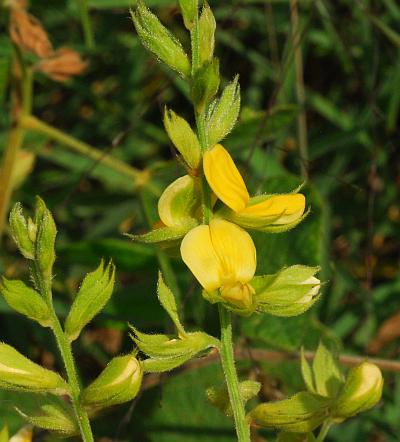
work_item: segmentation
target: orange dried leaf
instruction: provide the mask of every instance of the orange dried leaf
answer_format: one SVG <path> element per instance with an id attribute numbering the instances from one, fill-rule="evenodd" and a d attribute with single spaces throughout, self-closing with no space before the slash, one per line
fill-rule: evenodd
<path id="1" fill-rule="evenodd" d="M 45 59 L 41 60 L 36 66 L 35 69 L 45 74 L 54 80 L 62 82 L 67 80 L 73 76 L 81 74 L 87 68 L 87 62 L 83 61 L 78 52 L 77 52 L 70 48 L 65 47 L 59 49 Z"/>
<path id="2" fill-rule="evenodd" d="M 53 48 L 47 33 L 38 19 L 21 8 L 17 7 L 11 9 L 10 26 L 10 36 L 12 40 L 21 50 L 33 53 L 39 57 L 44 58 L 49 56 L 53 52 Z"/>

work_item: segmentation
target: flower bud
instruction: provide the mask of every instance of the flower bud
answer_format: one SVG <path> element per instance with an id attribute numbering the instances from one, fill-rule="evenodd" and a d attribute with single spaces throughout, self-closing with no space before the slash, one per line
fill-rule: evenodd
<path id="1" fill-rule="evenodd" d="M 10 438 L 8 442 L 32 442 L 33 436 L 33 428 L 31 425 L 27 425 L 23 427 L 20 430 Z"/>
<path id="2" fill-rule="evenodd" d="M 11 211 L 9 220 L 11 232 L 12 236 L 18 247 L 23 256 L 27 259 L 33 260 L 35 256 L 35 237 L 32 233 L 36 230 L 34 224 L 29 217 L 28 221 L 24 218 L 22 207 L 20 203 L 16 203 Z"/>
<path id="3" fill-rule="evenodd" d="M 348 374 L 347 378 L 342 390 L 337 399 L 334 406 L 333 415 L 336 419 L 341 420 L 367 410 L 375 406 L 381 398 L 384 380 L 380 369 L 374 364 L 368 362 L 364 362 L 358 366 L 351 369 Z"/>
<path id="4" fill-rule="evenodd" d="M 143 375 L 143 369 L 140 362 L 132 355 L 119 356 L 112 359 L 100 375 L 82 392 L 82 398 L 84 406 L 91 406 L 97 408 L 103 408 L 127 402 L 133 399 L 139 393 Z"/>
<path id="5" fill-rule="evenodd" d="M 193 28 L 197 13 L 198 13 L 198 0 L 179 0 L 179 3 L 181 10 L 185 26 L 189 31 Z"/>
<path id="6" fill-rule="evenodd" d="M 68 384 L 56 373 L 50 370 L 44 368 L 25 357 L 12 347 L 4 343 L 0 343 L 0 387 L 5 389 L 16 390 L 20 390 L 34 392 L 51 392 L 55 394 L 68 394 L 69 390 Z"/>
<path id="7" fill-rule="evenodd" d="M 172 111 L 165 108 L 164 115 L 164 125 L 169 137 L 174 145 L 190 168 L 197 169 L 200 163 L 201 155 L 201 148 L 197 137 L 190 126 L 187 121 Z"/>
<path id="8" fill-rule="evenodd" d="M 318 267 L 310 267 L 299 265 L 295 265 L 284 269 L 273 275 L 266 275 L 253 278 L 251 284 L 256 292 L 255 297 L 256 307 L 258 311 L 271 314 L 277 316 L 282 316 L 286 317 L 299 315 L 309 309 L 319 298 L 320 280 L 313 276 L 318 271 Z"/>
<path id="9" fill-rule="evenodd" d="M 288 399 L 276 402 L 263 403 L 257 406 L 249 413 L 249 417 L 258 425 L 290 432 L 299 433 L 307 433 L 312 431 L 320 425 L 329 416 L 329 411 L 330 399 L 306 392 L 300 392 Z"/>
<path id="10" fill-rule="evenodd" d="M 35 250 L 35 258 L 38 264 L 40 270 L 43 276 L 46 280 L 50 280 L 52 276 L 52 269 L 55 259 L 55 240 L 57 231 L 55 223 L 51 213 L 47 208 L 44 202 L 41 198 L 37 197 L 36 199 L 35 218 L 35 224 L 37 228 L 37 232 Z"/>
<path id="11" fill-rule="evenodd" d="M 199 20 L 199 34 L 200 38 L 199 45 L 199 49 L 200 63 L 202 64 L 208 61 L 211 61 L 213 57 L 215 44 L 215 36 L 216 22 L 213 14 L 207 2 L 205 0 Z"/>
<path id="12" fill-rule="evenodd" d="M 82 329 L 104 308 L 111 296 L 113 291 L 115 275 L 115 266 L 110 262 L 104 269 L 104 264 L 102 260 L 99 267 L 93 272 L 87 274 L 75 298 L 65 322 L 65 332 L 71 342 L 79 336 Z"/>
<path id="13" fill-rule="evenodd" d="M 43 326 L 47 327 L 51 325 L 51 313 L 49 307 L 39 293 L 27 286 L 22 281 L 16 280 L 9 280 L 4 277 L 0 280 L 0 292 L 3 296 L 10 307 L 29 318 L 38 322 Z"/>
<path id="14" fill-rule="evenodd" d="M 165 189 L 158 202 L 158 210 L 161 221 L 167 226 L 172 227 L 180 227 L 193 223 L 196 219 L 201 203 L 201 194 L 199 185 L 196 179 L 188 175 L 186 175 L 179 178 L 172 183 Z"/>
<path id="15" fill-rule="evenodd" d="M 141 41 L 146 48 L 156 55 L 156 57 L 183 76 L 189 78 L 191 73 L 191 68 L 189 60 L 179 41 L 165 28 L 154 14 L 140 1 L 135 11 L 131 11 L 132 20 Z"/>
<path id="16" fill-rule="evenodd" d="M 220 82 L 219 61 L 216 57 L 212 61 L 204 63 L 202 67 L 195 73 L 193 80 L 191 91 L 194 103 L 198 109 L 202 110 L 214 97 L 217 94 Z"/>

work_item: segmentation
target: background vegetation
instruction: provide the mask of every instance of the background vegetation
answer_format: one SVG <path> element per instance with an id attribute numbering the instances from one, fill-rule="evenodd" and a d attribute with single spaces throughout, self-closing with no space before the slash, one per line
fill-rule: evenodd
<path id="1" fill-rule="evenodd" d="M 287 356 L 302 346 L 313 352 L 320 338 L 343 354 L 386 358 L 386 388 L 381 406 L 331 431 L 328 441 L 396 441 L 400 432 L 400 364 L 396 364 L 399 332 L 400 158 L 398 147 L 400 95 L 400 7 L 395 0 L 300 0 L 297 10 L 289 0 L 235 0 L 220 2 L 209 0 L 218 21 L 217 52 L 225 81 L 240 73 L 243 106 L 240 123 L 225 142 L 239 162 L 252 192 L 289 191 L 308 178 L 305 189 L 312 212 L 300 227 L 284 235 L 253 235 L 259 251 L 259 272 L 274 273 L 280 266 L 300 263 L 322 266 L 321 279 L 326 282 L 322 299 L 308 314 L 292 319 L 258 316 L 236 321 L 243 359 L 239 369 L 263 381 L 262 399 L 280 398 L 302 387 L 298 359 Z M 97 161 L 42 133 L 28 130 L 16 166 L 12 199 L 30 207 L 38 193 L 52 210 L 58 226 L 57 307 L 62 314 L 86 271 L 93 270 L 100 256 L 113 259 L 118 269 L 118 286 L 113 301 L 74 347 L 83 378 L 94 379 L 112 355 L 132 347 L 127 331 L 127 320 L 145 331 L 165 330 L 168 321 L 156 298 L 155 289 L 159 259 L 173 267 L 181 295 L 186 323 L 218 334 L 216 310 L 203 301 L 178 258 L 168 262 L 154 248 L 132 243 L 121 234 L 145 232 L 157 220 L 156 203 L 160 191 L 183 172 L 173 160 L 174 153 L 160 121 L 165 103 L 192 121 L 186 90 L 180 79 L 161 67 L 140 44 L 128 14 L 129 0 L 89 0 L 90 26 L 82 27 L 84 1 L 60 0 L 56 2 L 32 1 L 29 11 L 41 21 L 55 47 L 72 46 L 89 64 L 83 74 L 65 82 L 56 82 L 40 73 L 35 74 L 33 114 L 48 124 L 101 150 Z M 140 399 L 129 405 L 116 408 L 94 423 L 95 434 L 114 439 L 147 442 L 234 441 L 231 422 L 206 402 L 205 388 L 223 381 L 217 364 L 207 361 L 169 376 L 148 377 Z M 61 369 L 52 336 L 15 313 L 0 299 L 0 338 L 49 368 Z M 0 152 L 5 153 L 11 122 L 12 46 L 8 36 L 8 17 L 3 7 L 0 17 Z M 5 230 L 0 251 L 0 272 L 10 277 L 27 277 L 27 270 Z M 189 47 L 188 39 L 174 0 L 148 0 L 161 19 Z M 23 424 L 12 406 L 24 397 L 0 391 L 0 427 L 7 422 L 14 431 Z M 117 158 L 139 171 L 135 179 L 106 162 L 109 157 Z M 260 441 L 273 438 L 266 433 Z"/>

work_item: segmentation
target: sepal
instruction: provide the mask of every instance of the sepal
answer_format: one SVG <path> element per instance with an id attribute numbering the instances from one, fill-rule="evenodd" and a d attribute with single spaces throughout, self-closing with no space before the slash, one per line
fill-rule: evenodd
<path id="1" fill-rule="evenodd" d="M 12 347 L 4 343 L 0 343 L 0 388 L 12 390 L 19 390 L 31 392 L 51 392 L 58 395 L 69 394 L 69 386 L 58 374 L 50 370 L 44 368 L 25 357 Z"/>
<path id="2" fill-rule="evenodd" d="M 196 170 L 199 166 L 201 158 L 201 149 L 199 141 L 196 135 L 187 121 L 172 111 L 165 108 L 164 113 L 164 126 L 169 137 L 176 148 L 190 168 Z"/>
<path id="3" fill-rule="evenodd" d="M 73 303 L 65 322 L 65 332 L 69 340 L 72 341 L 78 337 L 82 329 L 102 310 L 109 300 L 113 291 L 115 276 L 115 266 L 110 262 L 105 268 L 102 260 L 99 267 L 93 272 L 86 275 Z"/>
<path id="4" fill-rule="evenodd" d="M 227 416 L 233 416 L 233 411 L 230 402 L 229 395 L 226 387 L 219 388 L 215 387 L 209 387 L 206 392 L 208 401 L 217 408 L 221 411 Z M 258 394 L 262 385 L 258 382 L 250 380 L 246 380 L 239 383 L 239 392 L 242 400 L 244 404 Z"/>
<path id="5" fill-rule="evenodd" d="M 144 371 L 152 373 L 168 371 L 176 368 L 194 357 L 199 353 L 213 347 L 219 347 L 219 340 L 203 332 L 184 333 L 186 335 L 171 339 L 168 335 L 151 335 L 139 332 L 136 328 L 131 327 L 134 333 L 132 338 L 141 352 L 146 354 L 150 358 L 143 361 L 143 365 Z"/>
<path id="6" fill-rule="evenodd" d="M 134 354 L 116 357 L 111 360 L 103 371 L 82 393 L 82 399 L 84 406 L 91 408 L 103 408 L 127 402 L 135 398 L 139 391 L 141 386 L 143 375 L 143 368 L 141 363 L 136 358 Z"/>
<path id="7" fill-rule="evenodd" d="M 212 147 L 228 135 L 233 128 L 239 115 L 240 107 L 240 87 L 238 81 L 238 76 L 236 76 L 233 81 L 226 86 L 220 98 L 214 101 L 208 108 L 206 120 L 206 128 L 208 136 L 208 147 Z"/>
<path id="8" fill-rule="evenodd" d="M 213 13 L 206 0 L 204 2 L 202 10 L 199 20 L 199 50 L 200 64 L 202 65 L 206 62 L 212 60 L 214 52 L 215 42 L 215 36 L 216 22 Z"/>
<path id="9" fill-rule="evenodd" d="M 13 238 L 19 249 L 22 255 L 27 259 L 33 260 L 35 257 L 35 240 L 36 234 L 32 239 L 32 235 L 29 233 L 34 231 L 34 229 L 29 229 L 28 225 L 28 220 L 24 217 L 23 212 L 22 206 L 20 203 L 16 203 L 10 213 L 9 221 L 11 233 Z M 33 223 L 31 219 L 29 223 L 32 227 Z"/>
<path id="10" fill-rule="evenodd" d="M 71 436 L 79 433 L 79 428 L 77 425 L 72 407 L 65 401 L 56 397 L 47 395 L 48 396 L 38 397 L 35 406 L 29 406 L 17 407 L 16 411 L 30 424 L 44 430 L 48 430 L 53 432 L 60 436 L 65 437 Z"/>
<path id="11" fill-rule="evenodd" d="M 191 91 L 193 100 L 197 109 L 202 110 L 214 98 L 218 91 L 220 82 L 219 61 L 216 57 L 211 61 L 206 61 L 203 65 L 195 74 L 193 79 Z"/>
<path id="12" fill-rule="evenodd" d="M 202 294 L 203 298 L 212 304 L 220 303 L 228 310 L 237 315 L 245 317 L 249 316 L 256 311 L 256 305 L 254 301 L 254 293 L 249 293 L 248 300 L 245 305 L 240 306 L 236 303 L 232 302 L 233 300 L 228 299 L 222 295 L 221 290 L 217 290 L 210 292 L 205 291 L 207 290 L 202 290 Z"/>
<path id="13" fill-rule="evenodd" d="M 189 31 L 193 28 L 195 21 L 196 16 L 198 12 L 198 0 L 179 0 L 179 3 L 183 18 L 185 26 Z"/>
<path id="14" fill-rule="evenodd" d="M 331 404 L 331 400 L 324 397 L 306 392 L 300 392 L 288 399 L 275 402 L 263 403 L 255 407 L 248 415 L 253 422 L 264 427 L 274 428 L 288 432 L 301 433 L 307 433 L 312 431 L 320 425 L 325 419 L 329 417 L 329 408 Z"/>
<path id="15" fill-rule="evenodd" d="M 319 298 L 320 281 L 314 276 L 320 268 L 296 265 L 284 269 L 273 275 L 255 276 L 250 283 L 255 291 L 255 303 L 257 311 L 277 316 L 282 316 L 286 317 L 299 315 L 309 309 Z"/>
<path id="16" fill-rule="evenodd" d="M 313 434 L 314 433 L 298 433 L 280 432 L 277 438 L 277 442 L 316 442 L 316 439 L 317 440 Z"/>
<path id="17" fill-rule="evenodd" d="M 163 246 L 165 248 L 171 248 L 179 245 L 180 240 L 193 228 L 197 226 L 198 222 L 194 220 L 188 222 L 184 225 L 180 227 L 162 227 L 140 235 L 135 235 L 127 234 L 125 235 L 134 241 L 146 244 L 151 244 Z"/>
<path id="18" fill-rule="evenodd" d="M 150 51 L 160 60 L 179 73 L 184 77 L 189 78 L 191 73 L 191 66 L 187 55 L 183 49 L 180 42 L 163 26 L 159 20 L 145 5 L 143 1 L 139 1 L 137 7 L 133 12 L 131 9 L 131 16 L 135 27 L 140 39 L 145 47 Z"/>
<path id="19" fill-rule="evenodd" d="M 0 281 L 0 291 L 9 306 L 18 312 L 39 323 L 44 327 L 49 327 L 52 323 L 51 313 L 49 307 L 39 293 L 33 289 L 25 285 L 25 283 L 19 280 L 9 280 L 4 277 L 2 277 Z"/>

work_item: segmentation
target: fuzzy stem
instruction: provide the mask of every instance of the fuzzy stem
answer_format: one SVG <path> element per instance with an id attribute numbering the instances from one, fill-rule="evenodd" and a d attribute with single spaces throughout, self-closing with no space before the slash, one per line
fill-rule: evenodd
<path id="1" fill-rule="evenodd" d="M 81 389 L 80 384 L 75 365 L 71 345 L 64 332 L 55 311 L 52 300 L 51 285 L 50 281 L 45 281 L 35 260 L 35 264 L 32 269 L 33 271 L 35 282 L 41 294 L 46 301 L 50 309 L 52 318 L 52 323 L 51 328 L 55 337 L 64 365 L 67 375 L 68 381 L 71 391 L 71 399 L 74 411 L 82 438 L 83 442 L 94 442 L 91 428 L 89 418 L 85 410 L 80 401 Z"/>
<path id="2" fill-rule="evenodd" d="M 232 322 L 231 313 L 221 305 L 219 305 L 219 312 L 221 328 L 221 348 L 220 353 L 222 365 L 225 376 L 230 401 L 235 421 L 237 436 L 239 442 L 250 442 L 250 434 L 248 422 L 246 420 L 243 401 L 240 394 L 239 383 L 235 366 L 232 337 Z"/>
<path id="3" fill-rule="evenodd" d="M 316 442 L 323 442 L 325 439 L 327 435 L 332 424 L 329 420 L 328 420 L 323 423 L 323 424 L 316 440 Z"/>

